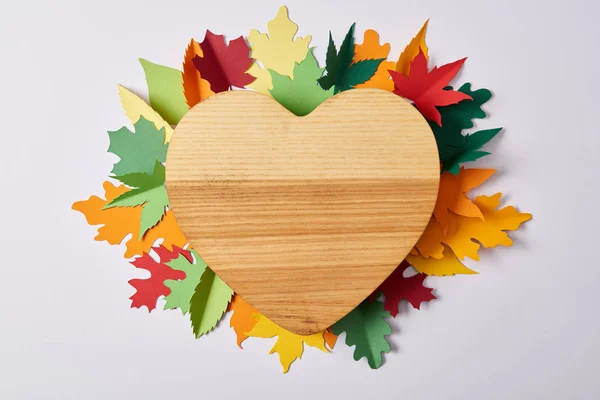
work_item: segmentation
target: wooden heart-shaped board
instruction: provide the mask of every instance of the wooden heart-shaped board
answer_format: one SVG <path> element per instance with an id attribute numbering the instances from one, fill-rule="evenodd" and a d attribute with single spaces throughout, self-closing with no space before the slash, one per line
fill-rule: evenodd
<path id="1" fill-rule="evenodd" d="M 166 166 L 166 182 L 170 203 L 179 225 L 195 250 L 228 285 L 265 316 L 282 327 L 299 334 L 311 334 L 329 327 L 363 301 L 402 261 L 420 237 L 432 213 L 437 194 L 440 174 L 437 146 L 427 122 L 413 106 L 394 94 L 374 89 L 358 89 L 341 93 L 329 99 L 306 117 L 296 117 L 270 97 L 252 91 L 231 91 L 215 95 L 192 108 L 179 123 L 169 147 Z"/>

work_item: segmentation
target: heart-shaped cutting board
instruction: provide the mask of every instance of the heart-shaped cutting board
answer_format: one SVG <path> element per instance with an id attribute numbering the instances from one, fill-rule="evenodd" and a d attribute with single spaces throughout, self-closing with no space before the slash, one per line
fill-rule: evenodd
<path id="1" fill-rule="evenodd" d="M 329 327 L 363 301 L 402 261 L 420 237 L 432 213 L 439 185 L 439 161 L 436 143 L 427 122 L 413 106 L 394 94 L 374 89 L 358 89 L 341 93 L 327 100 L 308 116 L 296 117 L 271 98 L 252 91 L 230 91 L 212 96 L 190 110 L 178 124 L 168 150 L 166 180 L 171 207 L 181 228 L 195 250 L 225 282 L 255 308 L 280 326 L 298 334 L 311 334 Z"/>

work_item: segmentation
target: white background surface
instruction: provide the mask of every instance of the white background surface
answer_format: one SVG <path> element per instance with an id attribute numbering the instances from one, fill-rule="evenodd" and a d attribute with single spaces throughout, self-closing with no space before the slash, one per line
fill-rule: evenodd
<path id="1" fill-rule="evenodd" d="M 235 37 L 255 27 L 264 30 L 281 3 L 271 0 L 253 4 L 241 1 L 96 1 L 6 1 L 0 6 L 2 151 L 3 161 L 0 278 L 0 398 L 5 399 L 366 399 L 376 395 L 386 399 L 600 399 L 600 380 L 597 375 L 600 352 L 598 229 L 599 132 L 598 127 L 598 10 L 587 1 L 493 1 L 471 0 L 405 1 L 288 1 L 292 17 L 300 26 L 301 35 L 311 33 L 318 57 L 323 60 L 329 28 L 340 41 L 352 22 L 357 21 L 357 40 L 365 28 L 375 28 L 392 46 L 393 59 L 428 17 L 432 17 L 427 39 L 434 63 L 439 64 L 470 56 L 458 81 L 492 89 L 496 97 L 486 106 L 492 116 L 479 127 L 505 126 L 505 130 L 488 148 L 494 153 L 477 164 L 501 170 L 482 190 L 486 193 L 505 192 L 508 201 L 533 214 L 535 219 L 514 235 L 515 247 L 484 251 L 481 263 L 470 263 L 481 275 L 426 280 L 439 298 L 419 311 L 404 306 L 393 324 L 392 351 L 381 370 L 369 370 L 365 360 L 354 362 L 351 349 L 339 342 L 332 356 L 310 347 L 285 376 L 275 355 L 268 355 L 271 340 L 249 339 L 240 352 L 227 322 L 204 339 L 193 340 L 188 320 L 175 312 L 152 312 L 128 308 L 133 290 L 126 281 L 138 273 L 121 257 L 124 249 L 93 241 L 97 229 L 87 226 L 82 215 L 70 210 L 71 202 L 102 192 L 101 185 L 115 159 L 104 151 L 108 146 L 107 129 L 116 129 L 127 122 L 118 102 L 116 82 L 144 93 L 144 77 L 137 56 L 178 68 L 190 36 L 202 40 L 206 28 Z"/>

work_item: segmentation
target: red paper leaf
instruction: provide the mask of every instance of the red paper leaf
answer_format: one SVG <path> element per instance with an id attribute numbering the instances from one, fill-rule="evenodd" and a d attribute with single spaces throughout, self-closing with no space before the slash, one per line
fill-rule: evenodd
<path id="1" fill-rule="evenodd" d="M 192 257 L 190 252 L 174 246 L 172 251 L 162 246 L 153 249 L 159 254 L 160 262 L 156 262 L 149 254 L 145 253 L 140 257 L 130 263 L 138 268 L 145 269 L 150 272 L 150 277 L 146 279 L 133 279 L 129 280 L 129 284 L 135 288 L 136 292 L 130 298 L 132 301 L 131 308 L 140 308 L 145 305 L 148 308 L 149 312 L 156 308 L 158 297 L 170 295 L 171 290 L 163 284 L 166 279 L 179 280 L 185 279 L 185 272 L 171 269 L 166 263 L 182 255 L 192 263 Z"/>
<path id="2" fill-rule="evenodd" d="M 204 41 L 200 45 L 203 52 L 203 57 L 197 56 L 192 59 L 194 65 L 198 70 L 203 78 L 210 82 L 212 91 L 217 93 L 229 90 L 233 86 L 241 88 L 253 82 L 256 78 L 245 72 L 250 68 L 254 60 L 249 57 L 249 48 L 246 42 L 242 36 L 229 42 L 229 46 L 225 44 L 225 40 L 223 35 L 215 35 L 207 29 Z"/>
<path id="3" fill-rule="evenodd" d="M 385 298 L 384 308 L 394 317 L 398 314 L 398 305 L 401 300 L 407 300 L 415 309 L 420 309 L 421 303 L 429 301 L 436 298 L 432 293 L 433 289 L 422 286 L 427 275 L 419 274 L 407 278 L 403 276 L 404 272 L 411 266 L 405 259 L 398 267 L 370 296 L 370 300 L 373 301 L 380 291 L 382 292 Z"/>
<path id="4" fill-rule="evenodd" d="M 438 67 L 434 67 L 429 73 L 427 63 L 427 59 L 421 48 L 419 53 L 411 63 L 409 76 L 407 77 L 397 71 L 389 70 L 391 76 L 395 85 L 394 93 L 413 101 L 415 106 L 425 117 L 441 126 L 441 115 L 435 106 L 445 106 L 457 103 L 464 100 L 473 98 L 467 94 L 453 90 L 443 90 L 455 76 L 465 62 L 466 58 Z"/>

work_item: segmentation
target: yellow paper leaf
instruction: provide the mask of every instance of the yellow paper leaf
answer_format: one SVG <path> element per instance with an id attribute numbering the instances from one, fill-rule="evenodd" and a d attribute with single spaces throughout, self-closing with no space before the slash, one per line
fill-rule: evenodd
<path id="1" fill-rule="evenodd" d="M 406 261 L 414 267 L 419 272 L 428 275 L 442 276 L 460 274 L 476 274 L 478 273 L 464 266 L 449 249 L 445 249 L 442 258 L 438 259 L 432 258 L 426 258 L 422 256 L 410 254 L 406 257 Z"/>
<path id="2" fill-rule="evenodd" d="M 275 352 L 279 354 L 281 364 L 283 368 L 283 373 L 287 372 L 291 363 L 302 356 L 304 348 L 304 344 L 323 350 L 321 351 L 329 352 L 325 346 L 324 331 L 308 336 L 301 336 L 288 331 L 280 327 L 261 314 L 255 314 L 256 324 L 252 330 L 246 333 L 249 337 L 270 338 L 277 336 L 276 343 L 269 353 L 270 354 Z"/>
<path id="3" fill-rule="evenodd" d="M 156 112 L 142 99 L 121 85 L 118 85 L 118 90 L 121 103 L 126 115 L 132 124 L 138 123 L 140 116 L 144 116 L 145 119 L 154 123 L 157 129 L 165 128 L 165 143 L 169 142 L 173 133 L 173 128 Z"/>
<path id="4" fill-rule="evenodd" d="M 379 44 L 379 35 L 376 31 L 368 29 L 364 33 L 363 44 L 355 44 L 355 52 L 353 62 L 357 62 L 362 60 L 387 58 L 390 51 L 390 43 Z M 383 60 L 380 64 L 374 75 L 366 82 L 355 86 L 357 88 L 377 88 L 389 91 L 394 91 L 394 84 L 388 71 L 395 69 L 395 63 L 392 61 L 387 61 Z"/>
<path id="5" fill-rule="evenodd" d="M 428 24 L 429 20 L 427 20 L 417 34 L 406 47 L 405 49 L 401 54 L 396 65 L 396 71 L 401 72 L 404 76 L 408 77 L 410 72 L 410 65 L 414 59 L 419 53 L 419 49 L 422 49 L 426 59 L 428 59 L 428 48 L 425 42 L 425 37 Z"/>
<path id="6" fill-rule="evenodd" d="M 104 206 L 118 196 L 130 190 L 123 185 L 116 187 L 109 181 L 103 183 L 105 194 L 105 200 L 97 196 L 92 196 L 87 200 L 75 202 L 71 208 L 83 213 L 89 225 L 103 225 L 98 228 L 98 234 L 95 238 L 96 241 L 106 241 L 112 245 L 119 245 L 127 235 L 132 235 L 125 244 L 127 248 L 123 257 L 128 258 L 148 252 L 156 240 L 160 238 L 164 239 L 162 245 L 171 251 L 173 244 L 181 248 L 188 243 L 178 226 L 171 210 L 167 211 L 162 220 L 145 234 L 140 241 L 138 237 L 142 207 L 116 207 L 104 209 Z"/>
<path id="7" fill-rule="evenodd" d="M 248 36 L 251 51 L 251 55 L 256 61 L 247 72 L 257 79 L 246 87 L 267 94 L 272 87 L 271 77 L 268 68 L 282 75 L 286 75 L 293 79 L 293 71 L 295 63 L 299 63 L 305 59 L 311 39 L 310 35 L 293 39 L 299 27 L 289 19 L 287 7 L 281 6 L 275 18 L 268 23 L 268 34 L 262 33 L 257 30 L 251 30 Z M 262 67 L 257 62 L 261 63 Z"/>
<path id="8" fill-rule="evenodd" d="M 242 342 L 248 337 L 246 333 L 252 330 L 256 324 L 256 320 L 254 317 L 258 312 L 237 294 L 235 294 L 229 304 L 228 311 L 233 311 L 230 321 L 230 325 L 234 330 L 236 334 L 238 347 L 242 348 Z"/>

